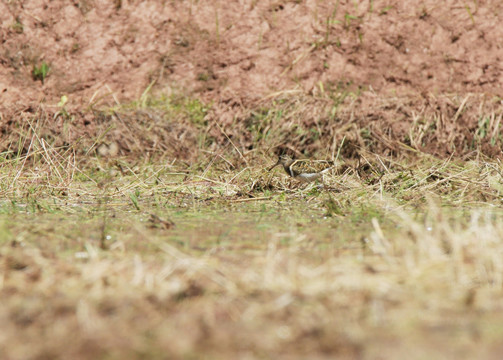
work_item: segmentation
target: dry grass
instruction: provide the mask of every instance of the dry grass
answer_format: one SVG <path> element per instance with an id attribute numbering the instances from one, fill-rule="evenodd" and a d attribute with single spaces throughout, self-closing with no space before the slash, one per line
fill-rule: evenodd
<path id="1" fill-rule="evenodd" d="M 233 207 L 233 211 L 248 211 L 240 216 L 203 212 L 171 215 L 177 226 L 172 230 L 151 229 L 145 224 L 146 216 L 120 213 L 108 225 L 109 243 L 106 250 L 99 250 L 101 218 L 82 214 L 49 216 L 39 214 L 35 222 L 17 223 L 24 215 L 17 215 L 4 222 L 2 289 L 2 356 L 6 358 L 104 358 L 181 357 L 234 358 L 239 357 L 296 358 L 308 357 L 374 358 L 385 353 L 387 358 L 403 358 L 412 349 L 419 350 L 412 358 L 442 354 L 446 358 L 472 358 L 484 354 L 497 356 L 501 348 L 500 305 L 502 278 L 501 214 L 479 210 L 467 211 L 461 216 L 440 210 L 432 203 L 427 219 L 414 220 L 409 212 L 395 208 L 389 212 L 396 226 L 383 226 L 376 218 L 353 227 L 336 221 L 320 219 L 315 207 L 300 215 L 285 209 L 279 219 L 258 221 L 254 208 Z M 274 210 L 268 216 L 278 216 Z"/>
<path id="2" fill-rule="evenodd" d="M 334 158 L 337 153 L 347 159 L 356 159 L 363 150 L 395 161 L 426 153 L 442 158 L 475 159 L 479 156 L 500 157 L 503 144 L 500 134 L 502 107 L 500 99 L 471 93 L 465 96 L 449 95 L 393 96 L 383 97 L 370 92 L 357 93 L 339 89 L 325 90 L 316 96 L 308 96 L 296 91 L 277 93 L 249 104 L 221 103 L 205 104 L 198 99 L 177 95 L 154 97 L 147 93 L 140 101 L 102 110 L 94 109 L 70 113 L 63 108 L 55 112 L 43 107 L 4 114 L 4 118 L 12 118 L 12 123 L 3 121 L 1 130 L 6 134 L 0 141 L 1 157 L 12 159 L 33 152 L 30 146 L 35 135 L 52 147 L 73 151 L 80 158 L 97 154 L 106 157 L 123 156 L 141 162 L 179 162 L 196 168 L 213 156 L 221 165 L 221 170 L 235 170 L 258 163 L 281 152 L 286 152 L 298 157 L 313 157 Z"/>
<path id="3" fill-rule="evenodd" d="M 226 125 L 211 128 L 228 140 L 220 142 L 209 130 L 205 139 L 213 139 L 189 165 L 177 159 L 152 162 L 149 156 L 136 161 L 95 151 L 107 136 L 96 137 L 83 149 L 78 145 L 59 147 L 40 134 L 40 124 L 33 123 L 22 131 L 16 156 L 6 152 L 0 170 L 0 286 L 2 334 L 0 338 L 0 357 L 8 359 L 83 358 L 123 359 L 128 358 L 345 358 L 349 359 L 498 358 L 503 347 L 500 303 L 503 281 L 503 229 L 501 164 L 476 152 L 469 160 L 452 157 L 442 160 L 414 149 L 401 156 L 370 151 L 371 147 L 358 146 L 359 160 L 349 157 L 341 137 L 333 137 L 329 150 L 317 153 L 338 158 L 343 164 L 325 177 L 326 189 L 298 184 L 279 169 L 269 172 L 264 169 L 276 160 L 268 149 L 272 142 L 255 138 L 256 150 L 246 151 L 239 139 L 228 137 Z M 273 133 L 282 131 L 289 121 L 269 125 Z M 140 141 L 140 122 L 129 141 Z M 416 130 L 411 138 L 418 139 L 426 133 Z"/>

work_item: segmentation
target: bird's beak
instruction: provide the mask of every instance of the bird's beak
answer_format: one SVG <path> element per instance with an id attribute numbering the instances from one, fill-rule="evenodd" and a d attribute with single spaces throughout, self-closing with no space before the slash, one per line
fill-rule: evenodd
<path id="1" fill-rule="evenodd" d="M 278 158 L 278 160 L 274 165 L 269 168 L 268 167 L 268 171 L 270 171 L 275 167 L 280 164 L 280 160 Z"/>

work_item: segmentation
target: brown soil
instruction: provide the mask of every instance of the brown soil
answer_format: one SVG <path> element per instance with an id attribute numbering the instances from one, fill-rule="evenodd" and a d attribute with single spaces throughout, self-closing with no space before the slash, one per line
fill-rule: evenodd
<path id="1" fill-rule="evenodd" d="M 153 92 L 170 94 L 183 91 L 213 104 L 212 116 L 226 126 L 236 118 L 246 119 L 246 110 L 276 94 L 294 89 L 315 98 L 328 92 L 341 90 L 359 93 L 357 112 L 360 128 L 376 122 L 381 133 L 395 133 L 391 139 L 407 143 L 407 135 L 415 123 L 414 114 L 435 113 L 440 119 L 440 129 L 430 138 L 435 144 L 416 148 L 441 155 L 463 150 L 473 137 L 480 119 L 472 113 L 467 117 L 462 102 L 467 93 L 477 93 L 475 107 L 491 99 L 491 111 L 500 111 L 501 84 L 503 80 L 503 49 L 500 40 L 503 36 L 503 4 L 496 1 L 481 1 L 462 4 L 453 0 L 441 2 L 431 0 L 354 2 L 350 1 L 169 1 L 94 1 L 30 0 L 0 3 L 0 110 L 3 133 L 8 133 L 22 112 L 32 112 L 42 104 L 43 110 L 54 113 L 62 94 L 69 97 L 67 108 L 77 114 L 77 124 L 92 123 L 95 115 L 86 112 L 90 104 L 110 106 L 138 99 L 151 83 Z M 395 99 L 397 95 L 406 102 L 396 102 L 382 111 L 376 110 L 375 98 Z M 51 69 L 43 82 L 32 75 L 33 67 L 48 63 Z M 440 95 L 453 93 L 460 96 L 460 102 L 439 100 Z M 493 142 L 481 145 L 489 155 L 498 155 Z M 351 123 L 351 118 L 341 118 L 343 123 Z M 390 116 L 394 119 L 392 127 L 387 121 Z M 440 142 L 444 136 L 449 142 Z"/>

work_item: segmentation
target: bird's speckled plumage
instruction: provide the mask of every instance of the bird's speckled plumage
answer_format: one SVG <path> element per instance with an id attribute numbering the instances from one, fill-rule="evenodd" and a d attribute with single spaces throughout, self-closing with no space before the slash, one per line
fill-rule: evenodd
<path id="1" fill-rule="evenodd" d="M 321 160 L 315 160 L 303 159 L 295 160 L 286 155 L 281 155 L 276 164 L 269 168 L 269 171 L 278 165 L 282 165 L 286 173 L 290 176 L 298 180 L 305 182 L 310 182 L 322 177 L 322 175 L 333 167 L 333 162 Z"/>

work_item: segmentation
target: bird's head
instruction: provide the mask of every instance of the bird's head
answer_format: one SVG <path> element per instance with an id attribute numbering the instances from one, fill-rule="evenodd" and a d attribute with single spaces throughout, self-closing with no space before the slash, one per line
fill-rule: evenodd
<path id="1" fill-rule="evenodd" d="M 283 166 L 287 164 L 292 161 L 292 158 L 290 156 L 283 154 L 285 155 L 280 155 L 277 162 L 267 170 L 270 171 L 275 167 L 279 165 L 283 165 Z"/>

